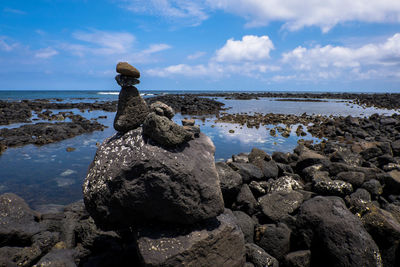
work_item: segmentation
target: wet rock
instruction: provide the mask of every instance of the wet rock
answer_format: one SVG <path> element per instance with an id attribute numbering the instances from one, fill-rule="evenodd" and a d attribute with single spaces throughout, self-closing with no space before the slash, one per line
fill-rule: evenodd
<path id="1" fill-rule="evenodd" d="M 252 263 L 254 267 L 279 267 L 279 262 L 273 257 L 266 252 L 260 247 L 255 244 L 251 243 L 247 243 L 246 246 L 246 259 L 247 261 Z"/>
<path id="2" fill-rule="evenodd" d="M 134 67 L 128 63 L 126 62 L 119 62 L 116 67 L 116 72 L 121 74 L 124 75 L 134 78 L 140 78 L 140 72 Z"/>
<path id="3" fill-rule="evenodd" d="M 244 235 L 245 242 L 249 243 L 253 243 L 254 241 L 254 231 L 255 223 L 253 219 L 248 215 L 245 213 L 241 211 L 233 211 L 233 215 L 236 217 L 236 221 L 238 225 L 242 231 Z"/>
<path id="4" fill-rule="evenodd" d="M 260 239 L 256 241 L 256 244 L 266 251 L 269 254 L 280 261 L 282 261 L 284 257 L 290 250 L 290 242 L 291 230 L 283 223 L 279 223 L 277 224 L 268 224 L 259 226 L 257 231 L 260 233 Z"/>
<path id="5" fill-rule="evenodd" d="M 235 219 L 231 213 L 226 212 L 215 218 L 207 221 L 201 224 L 179 228 L 175 226 L 165 226 L 161 228 L 157 226 L 146 226 L 137 230 L 137 243 L 138 251 L 144 266 L 235 266 L 240 267 L 244 265 L 245 261 L 245 246 L 242 232 L 236 224 Z"/>
<path id="6" fill-rule="evenodd" d="M 383 266 L 396 266 L 400 262 L 400 258 L 398 254 L 399 245 L 400 241 L 400 223 L 388 212 L 377 207 L 373 205 L 370 205 L 369 212 L 363 215 L 361 219 L 366 230 L 369 232 L 380 249 L 382 256 Z"/>
<path id="7" fill-rule="evenodd" d="M 245 212 L 250 215 L 254 214 L 256 210 L 257 204 L 257 202 L 248 185 L 247 184 L 243 184 L 240 191 L 237 196 L 236 201 L 233 206 L 234 209 L 240 210 Z"/>
<path id="8" fill-rule="evenodd" d="M 117 75 L 115 78 L 116 82 L 117 80 L 118 85 L 122 87 L 126 87 L 133 86 L 140 83 L 141 82 L 137 79 L 130 76 L 122 75 Z"/>
<path id="9" fill-rule="evenodd" d="M 119 96 L 117 112 L 114 121 L 114 129 L 120 132 L 126 132 L 138 128 L 144 121 L 149 112 L 148 107 L 146 103 L 140 95 L 136 87 L 132 86 L 128 87 L 123 87 L 120 92 Z"/>
<path id="10" fill-rule="evenodd" d="M 225 204 L 225 206 L 231 206 L 241 188 L 242 182 L 242 178 L 239 173 L 236 172 L 230 168 L 227 164 L 222 162 L 215 163 L 218 174 L 220 182 L 221 189 Z"/>
<path id="11" fill-rule="evenodd" d="M 285 191 L 278 191 L 276 192 L 270 193 L 262 197 L 258 200 L 262 210 L 263 214 L 271 221 L 276 222 L 287 216 L 292 213 L 299 208 L 303 201 L 304 197 L 301 193 L 294 191 L 289 192 Z"/>
<path id="12" fill-rule="evenodd" d="M 143 124 L 143 133 L 159 144 L 163 146 L 169 147 L 173 147 L 179 145 L 188 141 L 192 139 L 193 135 L 187 131 L 181 126 L 173 122 L 167 118 L 162 116 L 157 115 L 154 113 L 150 113 L 146 118 Z"/>
<path id="13" fill-rule="evenodd" d="M 214 217 L 223 212 L 224 205 L 218 177 L 214 162 L 214 154 L 215 148 L 212 142 L 207 136 L 200 134 L 199 138 L 189 141 L 187 145 L 168 150 L 145 140 L 140 127 L 123 135 L 116 135 L 105 140 L 96 153 L 83 186 L 84 201 L 87 209 L 98 225 L 108 229 L 126 227 L 137 223 L 156 220 L 181 224 L 191 224 L 206 219 Z"/>
<path id="14" fill-rule="evenodd" d="M 302 251 L 298 251 L 292 252 L 286 255 L 285 258 L 284 263 L 285 261 L 285 266 L 290 267 L 307 267 L 311 266 L 311 251 L 309 250 L 300 250 Z"/>
<path id="15" fill-rule="evenodd" d="M 39 214 L 29 208 L 23 199 L 12 193 L 6 193 L 1 195 L 0 196 L 0 246 L 29 246 L 32 241 L 32 237 L 40 231 L 40 226 L 38 222 Z"/>
<path id="16" fill-rule="evenodd" d="M 311 248 L 311 262 L 317 266 L 382 266 L 379 250 L 374 241 L 364 228 L 360 220 L 347 209 L 342 199 L 335 197 L 324 197 L 318 196 L 303 203 L 299 211 L 297 218 L 297 226 L 296 235 L 299 240 L 301 239 L 304 248 Z"/>
<path id="17" fill-rule="evenodd" d="M 242 178 L 244 183 L 248 183 L 253 180 L 257 180 L 258 181 L 263 179 L 264 178 L 264 174 L 263 173 L 259 168 L 254 165 L 250 163 L 231 162 L 230 164 L 229 162 L 229 166 L 240 174 Z"/>
<path id="18" fill-rule="evenodd" d="M 151 112 L 155 112 L 156 114 L 160 116 L 164 116 L 168 118 L 168 119 L 172 119 L 174 117 L 175 113 L 173 109 L 169 106 L 160 101 L 156 101 L 150 105 L 150 108 Z"/>

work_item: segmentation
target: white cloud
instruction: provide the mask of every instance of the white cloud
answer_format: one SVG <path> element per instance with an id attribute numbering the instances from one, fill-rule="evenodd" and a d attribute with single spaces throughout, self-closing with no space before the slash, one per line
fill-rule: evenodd
<path id="1" fill-rule="evenodd" d="M 350 21 L 373 22 L 400 22 L 400 1 L 392 0 L 330 0 L 326 1 L 308 0 L 299 1 L 295 0 L 205 0 L 209 5 L 215 9 L 221 9 L 227 12 L 236 14 L 247 19 L 247 26 L 258 26 L 265 25 L 272 21 L 283 21 L 288 29 L 295 30 L 308 26 L 318 26 L 325 32 L 330 30 L 336 24 Z"/>
<path id="2" fill-rule="evenodd" d="M 274 45 L 268 36 L 263 36 L 245 35 L 242 39 L 237 41 L 232 39 L 227 40 L 226 44 L 220 49 L 216 51 L 216 55 L 215 60 L 219 62 L 231 62 L 252 61 L 256 61 L 265 60 L 269 58 L 269 54 L 272 49 L 274 49 Z"/>
<path id="3" fill-rule="evenodd" d="M 88 43 L 92 45 L 92 52 L 96 52 L 100 54 L 111 54 L 124 53 L 128 51 L 133 45 L 135 38 L 132 34 L 124 32 L 110 32 L 104 31 L 94 30 L 90 32 L 86 32 L 78 31 L 73 33 L 73 37 L 78 40 Z"/>
<path id="4" fill-rule="evenodd" d="M 18 46 L 18 43 L 11 43 L 6 40 L 9 39 L 5 36 L 0 36 L 0 50 L 7 52 L 9 52 L 13 50 L 14 48 Z"/>
<path id="5" fill-rule="evenodd" d="M 16 14 L 21 15 L 25 15 L 26 13 L 27 12 L 17 9 L 9 8 L 5 8 L 4 7 L 3 12 Z"/>
<path id="6" fill-rule="evenodd" d="M 35 57 L 37 58 L 41 58 L 46 59 L 54 56 L 58 54 L 58 51 L 50 47 L 46 48 L 40 49 L 35 52 Z"/>
<path id="7" fill-rule="evenodd" d="M 188 61 L 189 60 L 193 60 L 203 57 L 206 53 L 202 51 L 198 51 L 194 53 L 187 56 Z"/>
<path id="8" fill-rule="evenodd" d="M 123 4 L 122 6 L 136 13 L 148 13 L 154 15 L 161 16 L 174 21 L 181 20 L 183 23 L 195 26 L 199 24 L 204 20 L 209 17 L 205 11 L 206 5 L 205 7 L 204 1 L 200 0 L 189 1 L 185 0 L 122 0 Z"/>
<path id="9" fill-rule="evenodd" d="M 142 51 L 142 53 L 149 54 L 155 53 L 166 50 L 171 48 L 171 46 L 166 44 L 152 44 L 154 45 L 150 45 L 150 47 Z"/>

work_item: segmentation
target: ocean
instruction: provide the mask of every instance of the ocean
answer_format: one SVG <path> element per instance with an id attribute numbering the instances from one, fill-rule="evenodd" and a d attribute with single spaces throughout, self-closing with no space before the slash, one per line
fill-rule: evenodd
<path id="1" fill-rule="evenodd" d="M 34 208 L 49 204 L 58 204 L 63 205 L 82 199 L 81 186 L 97 148 L 96 143 L 100 143 L 106 138 L 112 136 L 115 132 L 112 126 L 115 113 L 102 111 L 82 112 L 78 110 L 73 110 L 75 114 L 80 114 L 88 119 L 107 116 L 97 121 L 109 127 L 104 130 L 82 135 L 59 142 L 41 146 L 30 145 L 14 148 L 8 148 L 0 157 L 0 193 L 11 192 L 18 194 L 28 202 Z M 249 153 L 253 147 L 260 148 L 271 154 L 275 151 L 289 152 L 295 148 L 299 139 L 313 140 L 318 143 L 320 139 L 310 136 L 299 137 L 294 133 L 298 125 L 293 125 L 290 137 L 284 137 L 280 134 L 274 137 L 270 135 L 269 131 L 275 125 L 268 125 L 257 128 L 249 128 L 244 125 L 225 123 L 216 123 L 216 116 L 196 116 L 196 124 L 200 125 L 201 131 L 210 137 L 216 146 L 215 160 L 220 161 L 225 160 L 236 154 L 243 152 Z M 260 113 L 300 114 L 332 116 L 367 116 L 376 113 L 391 115 L 394 111 L 389 110 L 361 107 L 341 100 L 329 99 L 324 102 L 314 102 L 278 101 L 274 98 L 261 98 L 257 100 L 231 100 L 220 97 L 215 99 L 224 103 L 228 113 L 245 113 L 249 114 Z M 118 99 L 118 91 L 0 91 L 0 100 L 16 101 L 26 99 L 48 99 L 61 102 L 75 102 L 110 101 Z M 150 97 L 157 94 L 194 93 L 204 93 L 204 91 L 160 91 L 141 91 L 142 97 Z M 178 124 L 184 117 L 191 118 L 177 113 L 173 119 Z M 14 128 L 24 124 L 1 125 L 0 127 Z M 70 153 L 66 151 L 66 147 L 72 147 L 76 149 Z"/>

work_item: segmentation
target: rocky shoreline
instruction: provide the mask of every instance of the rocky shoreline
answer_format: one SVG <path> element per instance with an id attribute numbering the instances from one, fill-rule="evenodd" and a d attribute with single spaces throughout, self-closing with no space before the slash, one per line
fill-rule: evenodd
<path id="1" fill-rule="evenodd" d="M 135 86 L 139 84 L 140 72 L 125 61 L 117 65 L 117 82 L 121 87 L 113 126 L 117 133 L 103 141 L 99 146 L 82 187 L 83 200 L 64 207 L 49 207 L 34 212 L 23 199 L 11 193 L 0 194 L 0 266 L 256 266 L 288 267 L 323 266 L 400 266 L 400 115 L 382 116 L 375 114 L 367 118 L 306 116 L 291 116 L 276 114 L 256 114 L 251 116 L 243 114 L 221 114 L 219 121 L 246 124 L 250 127 L 282 123 L 289 125 L 301 123 L 308 126 L 308 132 L 327 138 L 320 143 L 302 142 L 290 153 L 275 152 L 270 155 L 256 147 L 248 154 L 241 153 L 224 162 L 214 162 L 215 145 L 192 120 L 184 119 L 181 126 L 172 121 L 175 111 L 196 111 L 195 104 L 182 98 L 169 97 L 171 106 L 157 99 L 146 103 Z M 221 106 L 215 102 L 210 110 L 220 110 Z M 196 100 L 205 109 L 209 102 Z M 302 135 L 300 128 L 295 131 Z"/>

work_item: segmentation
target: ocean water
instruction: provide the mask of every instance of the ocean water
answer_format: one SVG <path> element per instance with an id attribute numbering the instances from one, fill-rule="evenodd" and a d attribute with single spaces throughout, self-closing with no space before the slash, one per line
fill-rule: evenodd
<path id="1" fill-rule="evenodd" d="M 0 193 L 13 192 L 24 198 L 31 206 L 36 207 L 45 204 L 66 204 L 82 199 L 81 186 L 97 148 L 96 144 L 115 133 L 112 124 L 116 113 L 100 111 L 82 112 L 78 110 L 72 110 L 88 119 L 106 115 L 108 117 L 97 121 L 109 127 L 104 130 L 82 135 L 59 142 L 42 146 L 29 145 L 21 147 L 7 149 L 0 157 Z M 262 149 L 269 153 L 276 151 L 292 151 L 300 138 L 309 140 L 320 141 L 309 134 L 304 137 L 297 137 L 295 133 L 297 125 L 292 127 L 292 134 L 287 139 L 279 134 L 275 137 L 269 136 L 269 129 L 275 125 L 268 125 L 257 128 L 248 128 L 239 124 L 217 123 L 215 116 L 196 116 L 196 124 L 200 125 L 201 131 L 209 136 L 216 146 L 215 160 L 220 161 L 225 160 L 236 154 L 243 152 L 249 152 L 254 147 Z M 339 115 L 368 116 L 374 113 L 391 114 L 395 111 L 381 109 L 365 108 L 338 100 L 326 100 L 329 102 L 315 102 L 277 101 L 273 98 L 262 98 L 258 100 L 229 100 L 222 98 L 216 98 L 230 108 L 225 112 L 232 113 L 260 113 L 303 114 Z M 97 101 L 110 101 L 118 99 L 118 91 L 0 91 L 0 100 L 44 99 L 51 99 L 55 101 L 80 101 L 84 102 Z M 140 91 L 145 98 L 156 94 L 175 93 L 183 93 L 176 91 Z M 191 118 L 177 113 L 173 120 L 178 123 L 184 118 Z M 23 124 L 13 124 L 1 127 L 14 128 Z M 72 147 L 76 149 L 70 153 L 66 151 L 66 147 Z M 55 114 L 61 110 L 54 110 Z"/>

